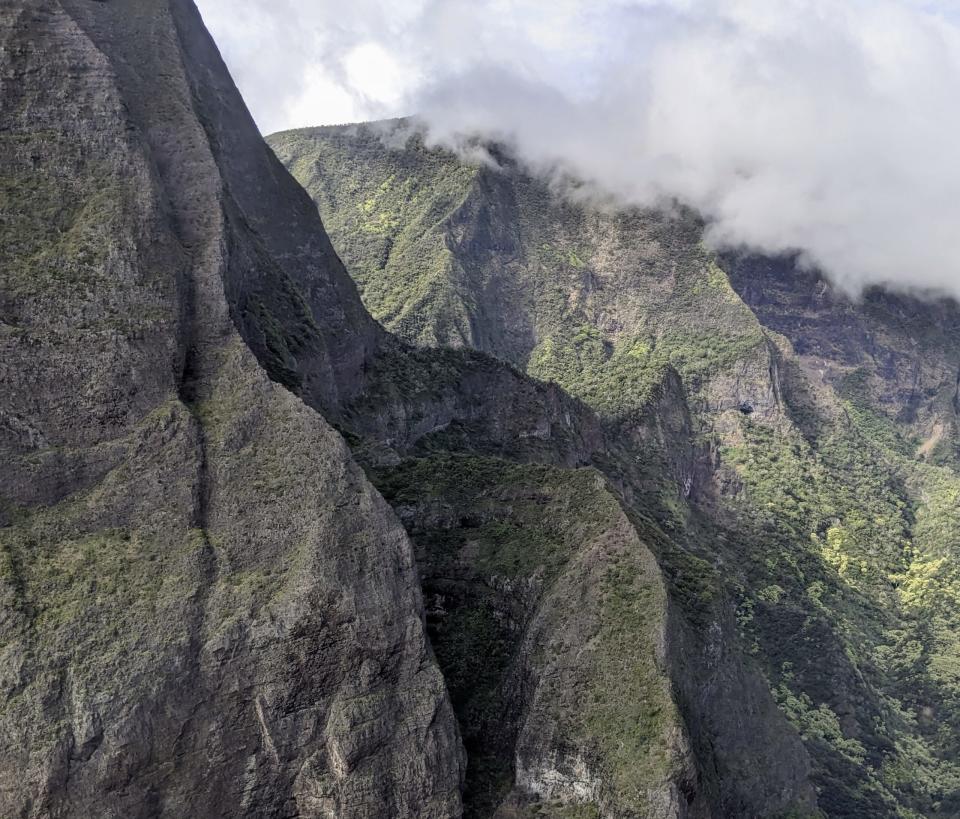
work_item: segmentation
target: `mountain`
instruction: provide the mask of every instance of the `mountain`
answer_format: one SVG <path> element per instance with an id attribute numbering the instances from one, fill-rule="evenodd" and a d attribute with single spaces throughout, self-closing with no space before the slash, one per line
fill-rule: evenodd
<path id="1" fill-rule="evenodd" d="M 311 202 L 265 147 L 190 2 L 29 2 L 4 3 L 0 16 L 3 108 L 0 114 L 0 255 L 0 781 L 0 815 L 12 817 L 281 816 L 451 816 L 459 812 L 463 759 L 454 716 L 423 627 L 423 604 L 410 540 L 331 425 L 283 386 L 289 349 L 274 344 L 272 316 L 282 316 L 298 341 L 307 391 L 321 381 L 325 406 L 335 407 L 363 384 L 359 371 L 384 333 L 369 318 L 329 243 Z"/>
<path id="2" fill-rule="evenodd" d="M 792 258 L 712 253 L 701 241 L 703 225 L 693 213 L 618 209 L 577 187 L 535 177 L 495 145 L 479 163 L 425 144 L 410 122 L 287 131 L 267 139 L 277 155 L 313 196 L 332 240 L 373 316 L 410 343 L 426 348 L 475 348 L 562 388 L 596 411 L 605 441 L 589 461 L 610 482 L 628 517 L 654 552 L 667 593 L 666 670 L 698 770 L 694 786 L 706 796 L 705 815 L 950 816 L 960 815 L 958 627 L 958 374 L 960 370 L 960 310 L 954 301 L 872 290 L 854 300 Z M 413 536 L 428 598 L 470 607 L 428 609 L 428 627 L 468 743 L 468 785 L 490 744 L 472 748 L 488 684 L 473 668 L 478 611 L 515 619 L 510 603 L 476 599 L 475 573 L 484 575 L 483 594 L 505 571 L 488 557 L 514 547 L 510 526 L 519 501 L 494 503 L 503 489 L 482 483 L 470 491 L 416 460 L 369 472 Z M 523 651 L 536 619 L 505 647 L 499 633 L 484 635 L 482 657 Z M 479 495 L 482 505 L 511 510 L 457 520 L 455 511 Z M 513 768 L 520 789 L 538 789 L 526 781 L 521 741 Z M 588 789 L 578 797 L 595 803 L 603 815 L 622 815 Z M 776 701 L 778 715 L 763 711 L 766 692 Z M 441 514 L 421 497 L 442 496 Z M 604 723 L 608 733 L 632 719 Z M 781 797 L 759 798 L 765 787 Z"/>
<path id="3" fill-rule="evenodd" d="M 578 812 L 681 817 L 813 807 L 804 751 L 757 672 L 671 604 L 671 583 L 693 589 L 691 577 L 665 577 L 655 555 L 679 548 L 654 519 L 624 505 L 623 494 L 660 487 L 661 469 L 690 470 L 689 422 L 677 379 L 668 373 L 655 389 L 661 409 L 633 428 L 638 441 L 617 441 L 588 405 L 484 353 L 413 348 L 372 321 L 324 231 L 313 204 L 261 140 L 192 4 L 186 0 L 30 0 L 0 10 L 3 66 L 0 333 L 3 388 L 0 409 L 0 651 L 0 814 L 14 816 L 441 816 Z M 731 622 L 726 602 L 703 602 L 727 632 Z M 700 572 L 702 565 L 678 550 L 675 561 Z M 370 483 L 367 473 L 391 496 L 396 513 Z M 419 537 L 413 545 L 396 512 Z"/>
<path id="4" fill-rule="evenodd" d="M 403 123 L 306 131 L 261 138 L 191 0 L 10 0 L 0 13 L 0 816 L 33 817 L 748 817 L 956 816 L 960 811 L 958 657 L 957 306 L 877 291 L 854 303 L 790 260 L 717 256 L 703 247 L 695 215 L 617 210 L 530 176 L 498 148 L 479 166 L 423 144 Z"/>
<path id="5" fill-rule="evenodd" d="M 457 722 L 424 627 L 425 613 L 413 545 L 393 511 L 369 482 L 343 436 L 365 457 L 385 463 L 420 446 L 438 455 L 441 438 L 473 454 L 466 461 L 536 494 L 525 519 L 554 515 L 585 484 L 603 514 L 588 521 L 552 519 L 553 568 L 572 589 L 591 594 L 588 623 L 598 623 L 611 605 L 635 607 L 644 625 L 618 655 L 622 635 L 598 639 L 594 653 L 638 676 L 651 715 L 628 747 L 597 725 L 570 725 L 548 705 L 529 712 L 525 757 L 529 777 L 563 799 L 569 791 L 555 748 L 572 736 L 650 757 L 637 789 L 623 797 L 680 814 L 700 796 L 666 671 L 652 659 L 665 631 L 665 595 L 657 566 L 599 472 L 570 471 L 603 446 L 600 423 L 585 405 L 482 354 L 422 352 L 404 345 L 372 321 L 323 230 L 314 205 L 263 144 L 191 2 L 30 0 L 0 9 L 3 72 L 0 319 L 0 597 L 0 816 L 458 816 L 466 761 Z M 566 658 L 602 715 L 617 706 L 619 678 L 609 671 L 596 678 L 567 658 L 581 649 L 558 620 L 542 615 L 538 633 L 555 641 L 554 657 L 530 656 L 511 667 L 531 692 Z M 617 570 L 622 563 L 634 579 L 612 601 L 583 584 Z M 532 578 L 529 611 L 546 612 Z M 540 571 L 536 554 L 516 572 Z M 611 804 L 622 797 L 605 783 Z M 611 770 L 627 771 L 628 755 Z"/>

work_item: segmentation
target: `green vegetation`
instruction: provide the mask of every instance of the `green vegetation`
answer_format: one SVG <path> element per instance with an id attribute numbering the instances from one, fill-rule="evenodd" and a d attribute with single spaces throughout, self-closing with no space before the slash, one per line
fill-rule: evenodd
<path id="1" fill-rule="evenodd" d="M 340 254 L 348 263 L 368 309 L 379 320 L 412 342 L 427 344 L 465 342 L 471 339 L 464 294 L 459 291 L 454 257 L 446 240 L 478 169 L 460 164 L 453 156 L 426 149 L 418 138 L 411 139 L 402 150 L 385 150 L 379 134 L 362 127 L 348 138 L 336 129 L 310 129 L 271 136 L 271 146 L 302 184 L 316 194 L 325 226 Z"/>
<path id="2" fill-rule="evenodd" d="M 164 519 L 162 510 L 153 521 L 102 523 L 111 499 L 133 487 L 134 476 L 122 464 L 94 490 L 79 494 L 52 506 L 19 513 L 10 526 L 0 527 L 0 599 L 8 619 L 0 652 L 11 661 L 2 673 L 8 691 L 0 707 L 10 713 L 42 713 L 45 719 L 24 721 L 34 753 L 54 747 L 73 731 L 77 743 L 87 739 L 76 733 L 76 721 L 89 708 L 95 708 L 98 691 L 121 691 L 132 701 L 151 698 L 153 680 L 142 673 L 143 668 L 159 668 L 182 650 L 189 637 L 190 595 L 198 583 L 197 566 L 203 540 L 198 532 Z M 53 708 L 66 685 L 72 693 L 67 708 Z M 145 420 L 145 429 L 158 421 L 155 415 Z"/>
<path id="3" fill-rule="evenodd" d="M 104 171 L 98 179 L 95 166 L 91 177 L 82 179 L 55 176 L 43 169 L 0 178 L 0 286 L 4 291 L 25 298 L 39 297 L 48 287 L 68 288 L 76 295 L 83 296 L 109 273 L 106 263 L 110 254 L 124 249 L 123 223 L 125 215 L 133 205 L 134 192 L 131 184 Z M 42 134 L 34 140 L 8 148 L 20 151 L 41 150 L 35 146 L 42 141 Z M 8 139 L 0 139 L 0 148 L 5 143 Z"/>
<path id="4" fill-rule="evenodd" d="M 369 126 L 356 129 L 321 128 L 281 133 L 270 138 L 270 144 L 316 201 L 332 241 L 358 284 L 365 304 L 376 319 L 408 341 L 431 345 L 469 345 L 504 359 L 539 379 L 553 381 L 609 416 L 627 415 L 643 407 L 668 366 L 676 368 L 694 390 L 713 372 L 765 352 L 762 330 L 708 253 L 699 245 L 698 226 L 689 219 L 648 212 L 601 215 L 557 196 L 547 185 L 510 171 L 497 181 L 488 170 L 465 164 L 448 151 L 426 148 L 416 135 L 398 147 L 385 147 L 382 135 Z"/>
<path id="5" fill-rule="evenodd" d="M 602 603 L 600 628 L 596 636 L 597 648 L 591 655 L 590 688 L 575 718 L 580 721 L 582 736 L 600 748 L 604 758 L 606 779 L 621 799 L 638 807 L 644 807 L 646 793 L 652 786 L 663 782 L 671 769 L 673 748 L 668 744 L 671 731 L 680 721 L 672 701 L 668 683 L 656 663 L 657 630 L 662 628 L 666 601 L 663 587 L 638 565 L 635 555 L 623 555 L 615 559 L 602 577 L 601 586 Z"/>
<path id="6" fill-rule="evenodd" d="M 104 162 L 86 162 L 82 176 L 74 169 L 76 146 L 60 134 L 39 132 L 26 135 L 0 135 L 0 152 L 14 159 L 0 175 L 0 291 L 7 301 L 0 313 L 0 334 L 28 338 L 41 327 L 50 329 L 44 339 L 55 342 L 63 335 L 57 324 L 66 321 L 94 345 L 106 336 L 143 336 L 152 326 L 173 320 L 167 299 L 177 282 L 159 278 L 155 267 L 140 260 L 129 226 L 142 216 L 136 209 L 142 206 L 137 180 L 119 174 Z M 25 157 L 55 154 L 62 157 L 59 168 L 17 166 Z M 66 317 L 50 307 L 52 297 L 70 306 Z"/>
<path id="7" fill-rule="evenodd" d="M 592 805 L 578 804 L 568 804 L 552 801 L 550 802 L 536 802 L 523 808 L 518 814 L 518 819 L 601 819 L 601 814 L 598 808 Z"/>
<path id="8" fill-rule="evenodd" d="M 696 387 L 713 372 L 765 350 L 762 334 L 758 331 L 750 334 L 725 336 L 720 334 L 668 331 L 660 338 L 624 339 L 615 347 L 604 341 L 598 330 L 587 325 L 571 336 L 549 337 L 533 351 L 528 371 L 533 376 L 545 381 L 553 381 L 609 418 L 614 419 L 633 414 L 646 407 L 669 367 L 677 370 L 691 387 Z"/>
<path id="9" fill-rule="evenodd" d="M 302 379 L 298 366 L 298 358 L 316 344 L 320 334 L 310 309 L 299 292 L 282 271 L 275 269 L 273 277 L 264 277 L 262 281 L 271 283 L 269 287 L 261 287 L 240 306 L 241 317 L 254 329 L 254 338 L 262 343 L 261 360 L 272 378 L 295 392 L 300 388 Z M 265 258 L 262 264 L 276 268 L 275 263 Z"/>
<path id="10" fill-rule="evenodd" d="M 887 418 L 870 410 L 861 393 L 850 393 L 844 421 L 822 435 L 815 448 L 794 431 L 775 432 L 745 420 L 743 444 L 724 449 L 724 458 L 743 482 L 743 492 L 731 502 L 737 513 L 738 552 L 750 556 L 741 584 L 741 624 L 756 655 L 766 663 L 777 701 L 811 749 L 822 794 L 821 805 L 829 815 L 951 816 L 960 797 L 960 767 L 957 763 L 956 658 L 956 602 L 960 597 L 955 568 L 958 478 L 946 470 L 923 466 L 909 457 L 913 447 Z M 933 703 L 942 714 L 935 728 L 927 711 Z"/>
<path id="11" fill-rule="evenodd" d="M 520 728 L 514 689 L 517 674 L 524 668 L 550 690 L 542 698 L 547 717 L 615 787 L 623 804 L 645 811 L 647 793 L 667 780 L 673 763 L 670 738 L 679 721 L 666 678 L 656 663 L 655 649 L 665 618 L 665 593 L 653 563 L 622 515 L 619 505 L 597 472 L 514 464 L 491 458 L 442 455 L 409 461 L 372 474 L 375 484 L 403 517 L 413 535 L 427 603 L 431 639 L 457 712 L 470 758 L 465 799 L 469 816 L 488 816 L 512 788 L 511 749 Z M 590 806 L 536 804 L 534 816 L 592 815 Z M 567 623 L 588 621 L 596 631 L 588 646 L 568 642 Z M 553 691 L 558 676 L 549 672 L 553 663 L 568 664 L 572 653 L 584 655 L 562 678 L 573 690 Z M 567 583 L 590 591 L 588 599 L 568 600 Z M 530 628 L 543 629 L 534 640 Z"/>
<path id="12" fill-rule="evenodd" d="M 387 151 L 372 130 L 323 129 L 277 136 L 274 147 L 317 201 L 334 243 L 360 284 L 365 303 L 386 326 L 418 344 L 471 344 L 583 399 L 609 422 L 613 438 L 638 434 L 644 445 L 608 453 L 600 465 L 630 495 L 635 524 L 654 547 L 671 599 L 695 627 L 709 628 L 728 599 L 735 602 L 743 647 L 767 676 L 773 697 L 808 747 L 822 811 L 837 818 L 960 816 L 960 482 L 954 402 L 959 350 L 955 326 L 916 322 L 877 293 L 852 307 L 870 332 L 849 339 L 816 327 L 803 300 L 787 303 L 785 323 L 815 350 L 806 361 L 744 304 L 712 254 L 700 244 L 701 226 L 689 216 L 638 211 L 611 213 L 564 197 L 506 162 L 499 172 L 467 165 L 418 141 Z M 544 521 L 603 518 L 591 508 L 583 518 L 555 509 L 523 486 L 553 480 L 549 469 L 456 458 L 413 462 L 375 479 L 398 510 L 422 509 L 431 497 L 446 510 L 470 510 L 465 517 L 412 530 L 422 561 L 439 578 L 465 571 L 511 584 L 536 576 L 546 590 L 573 572 L 575 548 Z M 632 798 L 665 762 L 649 754 L 651 738 L 673 719 L 663 700 L 644 700 L 657 676 L 623 675 L 616 658 L 629 654 L 630 637 L 650 629 L 658 603 L 635 563 L 612 561 L 595 585 L 604 598 L 592 666 L 594 691 L 576 707 L 580 743 L 594 742 L 611 781 Z M 504 628 L 502 591 L 459 600 L 463 607 L 431 627 L 470 743 L 483 734 L 481 713 L 510 663 L 519 637 Z M 655 437 L 647 426 L 671 370 L 679 374 L 693 421 L 690 442 Z M 671 447 L 688 445 L 712 460 L 713 483 L 690 501 L 678 494 Z M 478 768 L 501 796 L 510 780 L 489 746 L 470 746 L 473 788 Z M 943 382 L 920 395 L 890 381 L 910 368 Z M 399 377 L 423 392 L 447 372 L 418 366 Z M 715 406 L 718 393 L 729 409 L 751 394 L 773 395 L 776 406 L 761 415 L 748 402 L 722 412 Z M 618 676 L 628 696 L 606 698 Z M 865 354 L 863 363 L 852 363 L 847 341 Z M 428 593 L 461 599 L 427 580 Z M 479 653 L 494 659 L 487 667 L 472 663 Z M 841 329 L 851 316 L 837 313 Z"/>

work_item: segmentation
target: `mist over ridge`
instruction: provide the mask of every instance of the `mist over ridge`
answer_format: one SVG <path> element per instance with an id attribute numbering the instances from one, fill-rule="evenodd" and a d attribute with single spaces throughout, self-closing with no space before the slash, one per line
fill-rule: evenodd
<path id="1" fill-rule="evenodd" d="M 274 7 L 247 0 L 222 27 L 221 0 L 208 0 L 201 4 L 233 65 L 243 56 L 231 46 L 247 21 L 261 32 L 256 82 L 241 68 L 238 79 L 265 131 L 323 123 L 335 94 L 349 94 L 353 107 L 342 114 L 375 118 L 417 112 L 431 142 L 456 147 L 467 136 L 504 142 L 533 170 L 570 176 L 627 205 L 656 206 L 676 200 L 701 212 L 710 224 L 706 240 L 714 247 L 744 246 L 767 253 L 796 251 L 852 293 L 874 284 L 960 295 L 960 261 L 954 250 L 960 203 L 960 153 L 954 136 L 960 125 L 955 99 L 960 80 L 960 25 L 953 4 L 887 0 L 800 0 L 775 4 L 754 0 L 628 0 L 595 4 L 570 0 L 543 14 L 534 2 L 445 2 L 361 3 L 349 10 L 288 2 Z"/>

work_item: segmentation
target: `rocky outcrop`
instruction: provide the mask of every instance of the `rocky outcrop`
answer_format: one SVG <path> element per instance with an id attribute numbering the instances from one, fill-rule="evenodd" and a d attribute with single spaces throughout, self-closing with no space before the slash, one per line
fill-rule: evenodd
<path id="1" fill-rule="evenodd" d="M 799 737 L 778 711 L 765 679 L 754 665 L 745 662 L 731 607 L 719 600 L 708 608 L 710 613 L 691 622 L 679 606 L 672 614 L 666 645 L 671 676 L 675 680 L 679 707 L 686 718 L 693 757 L 700 763 L 699 789 L 704 802 L 713 806 L 714 816 L 818 816 L 817 793 L 811 781 L 811 760 Z"/>
<path id="2" fill-rule="evenodd" d="M 395 455 L 446 450 L 505 456 L 521 460 L 575 466 L 587 464 L 595 453 L 604 449 L 605 433 L 595 413 L 581 401 L 575 400 L 556 385 L 537 382 L 487 355 L 465 350 L 414 350 L 395 341 L 383 350 L 368 371 L 368 389 L 334 418 L 351 433 L 388 447 Z"/>
<path id="3" fill-rule="evenodd" d="M 498 459 L 447 455 L 411 460 L 374 472 L 376 481 L 414 538 L 427 604 L 429 630 L 459 718 L 469 756 L 465 795 L 466 816 L 507 816 L 591 809 L 606 817 L 640 816 L 660 819 L 709 816 L 683 719 L 674 701 L 666 654 L 667 596 L 657 562 L 600 474 L 591 469 L 570 470 L 508 463 Z"/>
<path id="4" fill-rule="evenodd" d="M 957 450 L 957 413 L 952 401 L 960 355 L 960 309 L 955 301 L 945 298 L 917 298 L 915 294 L 890 292 L 875 287 L 859 301 L 838 290 L 818 273 L 801 267 L 793 257 L 765 258 L 747 254 L 731 254 L 723 260 L 732 285 L 765 325 L 786 337 L 808 371 L 842 392 L 868 402 L 899 423 L 912 428 L 921 439 L 925 459 L 955 461 Z"/>
<path id="5" fill-rule="evenodd" d="M 358 373 L 380 333 L 363 311 L 307 199 L 263 146 L 190 2 L 41 2 L 7 4 L 0 12 L 2 77 L 2 280 L 0 284 L 0 492 L 0 814 L 12 816 L 454 816 L 459 814 L 462 752 L 447 694 L 425 637 L 421 596 L 410 542 L 389 507 L 367 482 L 342 439 L 322 417 L 279 383 L 292 348 L 271 335 L 271 317 L 284 319 L 284 335 L 300 327 L 272 298 L 312 317 L 297 352 L 311 376 L 296 387 L 331 409 L 363 385 Z"/>

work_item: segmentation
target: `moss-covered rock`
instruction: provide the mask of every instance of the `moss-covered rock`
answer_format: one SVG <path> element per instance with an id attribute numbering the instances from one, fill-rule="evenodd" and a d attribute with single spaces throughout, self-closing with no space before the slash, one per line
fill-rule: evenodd
<path id="1" fill-rule="evenodd" d="M 427 602 L 429 632 L 457 711 L 469 756 L 465 797 L 466 816 L 490 816 L 496 807 L 521 802 L 537 815 L 589 814 L 650 816 L 684 815 L 670 806 L 675 794 L 697 777 L 689 757 L 683 722 L 674 701 L 663 654 L 667 618 L 666 595 L 655 560 L 625 516 L 603 478 L 595 471 L 517 465 L 495 459 L 445 455 L 409 461 L 375 472 L 373 481 L 397 510 L 414 539 Z"/>

